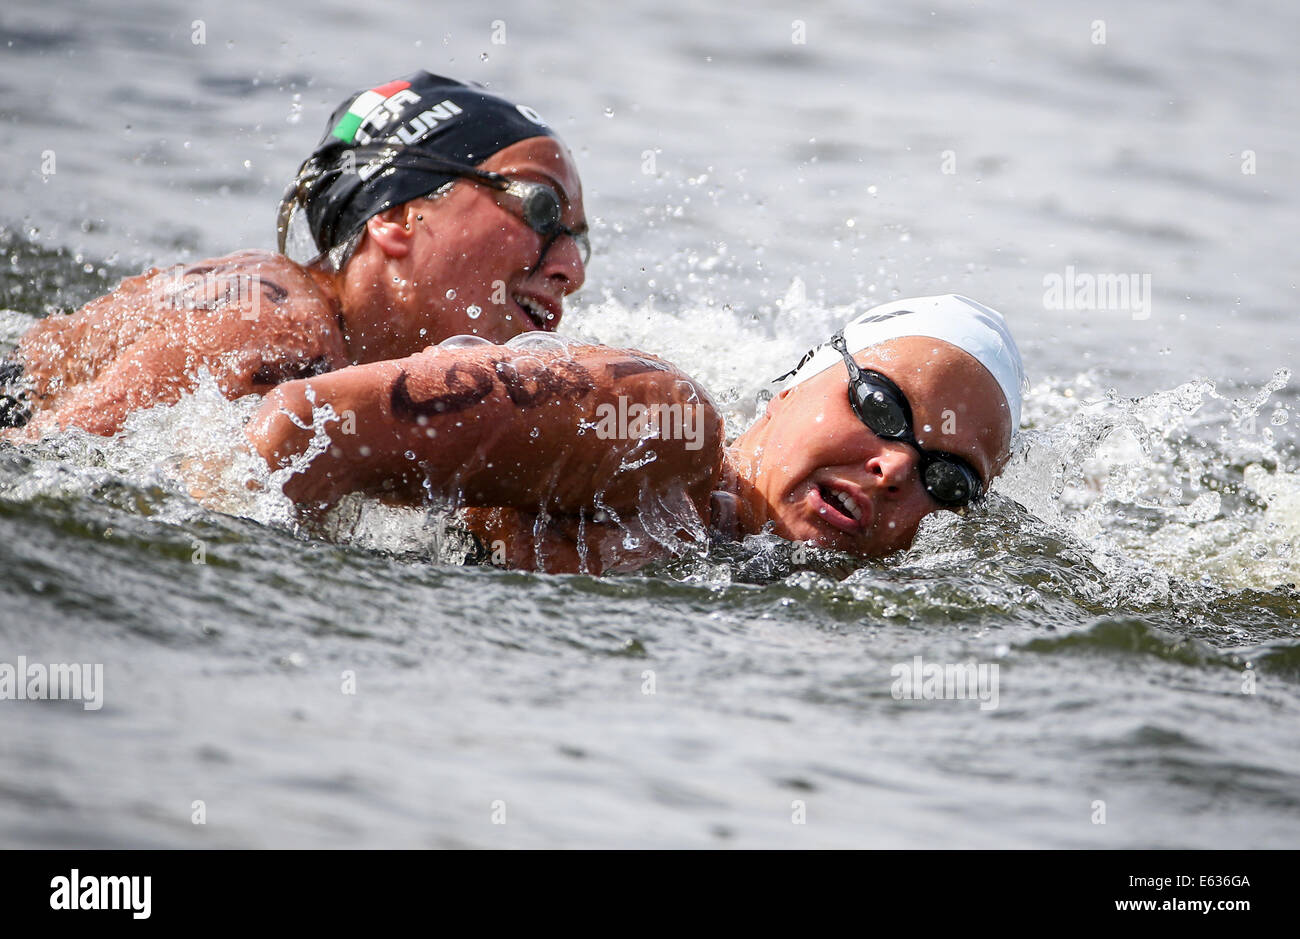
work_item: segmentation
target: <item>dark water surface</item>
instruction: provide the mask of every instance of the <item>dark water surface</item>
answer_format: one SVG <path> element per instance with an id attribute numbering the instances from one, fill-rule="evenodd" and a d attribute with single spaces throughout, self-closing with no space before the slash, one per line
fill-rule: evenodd
<path id="1" fill-rule="evenodd" d="M 242 493 L 232 464 L 229 513 L 197 507 L 177 480 L 178 455 L 223 451 L 246 410 L 208 391 L 140 418 L 113 442 L 70 434 L 35 447 L 0 446 L 0 661 L 103 663 L 105 704 L 0 700 L 0 846 L 463 846 L 1295 847 L 1300 839 L 1300 593 L 1295 368 L 1300 119 L 1295 98 L 1300 11 L 1282 2 L 1233 9 L 1199 2 L 1146 10 L 1119 3 L 878 5 L 834 1 L 799 13 L 780 3 L 708 10 L 687 3 L 557 5 L 216 4 L 17 4 L 0 13 L 0 227 L 0 350 L 37 317 L 74 307 L 144 266 L 273 244 L 274 207 L 282 187 L 343 95 L 419 67 L 486 82 L 546 114 L 579 156 L 598 253 L 564 331 L 661 352 L 714 387 L 737 430 L 752 416 L 756 391 L 847 313 L 898 296 L 964 292 L 1004 311 L 1019 338 L 1032 384 L 1021 451 L 987 507 L 966 520 L 932 517 L 911 552 L 857 568 L 768 539 L 618 578 L 546 577 L 437 563 L 438 520 L 359 504 L 324 538 L 297 529 L 281 500 Z M 892 669 L 913 660 L 998 665 L 998 703 L 896 699 Z M 1045 301 L 1046 277 L 1075 272 L 1150 275 L 1150 309 L 1069 310 Z M 800 14 L 808 42 L 790 42 Z"/>

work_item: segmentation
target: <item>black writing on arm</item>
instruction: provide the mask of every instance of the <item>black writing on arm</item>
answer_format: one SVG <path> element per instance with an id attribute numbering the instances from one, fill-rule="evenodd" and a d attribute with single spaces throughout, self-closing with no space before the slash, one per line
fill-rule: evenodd
<path id="1" fill-rule="evenodd" d="M 494 374 L 501 382 L 511 402 L 521 409 L 530 410 L 554 400 L 582 398 L 596 388 L 588 370 L 576 362 L 564 362 L 551 366 L 539 364 L 532 368 L 521 368 L 510 361 L 496 361 L 492 370 L 483 364 L 458 362 L 449 367 L 445 374 L 446 391 L 421 400 L 412 398 L 408 386 L 408 374 L 404 369 L 394 382 L 391 395 L 391 409 L 394 416 L 409 420 L 461 412 L 479 404 L 491 394 L 495 386 Z"/>
<path id="2" fill-rule="evenodd" d="M 612 379 L 616 381 L 623 378 L 651 371 L 667 371 L 671 370 L 666 364 L 641 357 L 633 355 L 624 360 L 611 363 L 606 366 Z"/>
<path id="3" fill-rule="evenodd" d="M 567 398 L 576 400 L 595 390 L 595 385 L 588 371 L 576 362 L 562 362 L 552 366 L 540 365 L 525 372 L 509 361 L 498 361 L 495 367 L 496 374 L 501 380 L 512 403 L 525 410 L 536 408 L 552 400 Z"/>
<path id="4" fill-rule="evenodd" d="M 447 391 L 419 401 L 412 398 L 407 387 L 408 379 L 407 372 L 403 369 L 393 385 L 390 402 L 393 415 L 408 420 L 463 411 L 483 401 L 493 390 L 494 382 L 491 372 L 481 364 L 457 362 L 447 370 L 445 381 Z"/>
<path id="5" fill-rule="evenodd" d="M 255 384 L 277 385 L 288 381 L 314 377 L 333 371 L 333 366 L 328 356 L 319 356 L 306 361 L 299 360 L 267 363 L 262 365 L 252 376 L 251 381 Z"/>

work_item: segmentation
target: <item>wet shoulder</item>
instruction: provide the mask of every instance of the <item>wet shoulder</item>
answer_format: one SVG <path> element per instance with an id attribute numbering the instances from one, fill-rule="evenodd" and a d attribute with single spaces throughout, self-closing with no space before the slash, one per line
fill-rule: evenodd
<path id="1" fill-rule="evenodd" d="M 154 282 L 150 291 L 155 295 L 168 294 L 172 300 L 164 306 L 214 313 L 228 342 L 277 345 L 310 336 L 312 346 L 336 358 L 344 354 L 339 305 L 333 293 L 302 266 L 283 255 L 266 250 L 243 250 L 229 255 L 151 272 Z"/>
<path id="2" fill-rule="evenodd" d="M 186 265 L 155 269 L 147 274 L 156 279 L 177 281 L 176 288 L 183 292 L 197 293 L 202 296 L 220 297 L 292 311 L 325 312 L 334 317 L 335 301 L 305 268 L 280 253 L 263 250 L 248 249 Z"/>
<path id="3" fill-rule="evenodd" d="M 349 365 L 337 298 L 301 265 L 276 252 L 246 250 L 191 266 L 189 276 L 205 278 L 214 283 L 207 295 L 220 297 L 223 289 L 238 298 L 231 308 L 238 316 L 227 316 L 225 329 L 231 343 L 245 350 L 252 390 L 262 391 L 281 382 L 320 374 Z"/>
<path id="4" fill-rule="evenodd" d="M 261 310 L 274 311 L 282 316 L 325 317 L 337 323 L 337 311 L 334 301 L 302 266 L 277 253 L 263 250 L 246 250 L 219 257 L 150 268 L 138 275 L 125 278 L 113 291 L 87 304 L 71 317 L 54 317 L 44 324 L 47 330 L 64 331 L 80 321 L 98 329 L 111 328 L 119 319 L 125 332 L 138 335 L 154 327 L 175 321 L 178 313 L 213 313 L 218 321 L 222 312 L 238 312 L 239 319 L 256 320 Z"/>

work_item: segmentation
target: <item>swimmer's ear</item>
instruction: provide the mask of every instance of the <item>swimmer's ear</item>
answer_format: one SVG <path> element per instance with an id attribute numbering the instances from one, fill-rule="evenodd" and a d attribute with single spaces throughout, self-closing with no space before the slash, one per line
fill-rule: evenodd
<path id="1" fill-rule="evenodd" d="M 369 236 L 387 256 L 394 258 L 405 257 L 410 251 L 413 232 L 412 219 L 408 218 L 408 204 L 388 209 L 373 216 L 366 223 L 367 232 Z M 410 209 L 409 214 L 414 214 L 414 210 Z"/>

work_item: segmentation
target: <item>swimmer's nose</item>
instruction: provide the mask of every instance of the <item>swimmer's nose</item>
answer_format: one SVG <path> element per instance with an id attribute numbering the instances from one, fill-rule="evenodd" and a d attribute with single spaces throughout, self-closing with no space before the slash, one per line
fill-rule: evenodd
<path id="1" fill-rule="evenodd" d="M 585 283 L 585 268 L 580 250 L 574 238 L 568 235 L 559 235 L 546 253 L 540 273 L 549 283 L 559 288 L 562 295 L 573 294 Z"/>
<path id="2" fill-rule="evenodd" d="M 883 445 L 879 452 L 867 459 L 865 467 L 879 490 L 883 489 L 892 494 L 896 494 L 904 490 L 909 482 L 918 478 L 917 467 L 918 456 L 914 450 L 905 444 L 892 442 Z"/>

